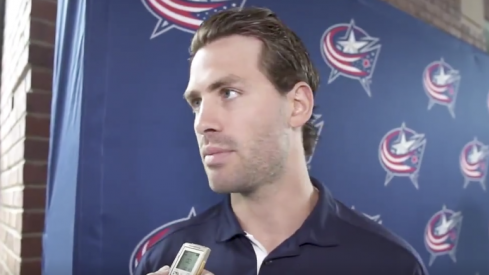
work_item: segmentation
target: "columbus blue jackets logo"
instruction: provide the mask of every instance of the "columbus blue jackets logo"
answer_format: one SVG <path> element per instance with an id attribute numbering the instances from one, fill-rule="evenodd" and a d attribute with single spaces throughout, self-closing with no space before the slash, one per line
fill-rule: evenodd
<path id="1" fill-rule="evenodd" d="M 360 213 L 369 219 L 379 224 L 382 224 L 381 216 L 380 214 L 376 215 L 369 215 L 365 213 L 361 212 Z M 353 210 L 357 210 L 355 208 L 355 206 L 351 206 L 352 211 Z"/>
<path id="2" fill-rule="evenodd" d="M 321 135 L 321 133 L 323 128 L 324 122 L 322 119 L 322 115 L 320 114 L 313 114 L 312 117 L 312 123 L 317 130 L 318 139 Z M 316 140 L 316 142 L 314 145 L 313 149 L 313 153 L 307 159 L 307 165 L 309 169 L 311 166 L 312 159 L 314 155 L 315 150 L 317 146 L 318 140 Z"/>
<path id="3" fill-rule="evenodd" d="M 379 39 L 371 36 L 363 29 L 355 25 L 354 19 L 348 24 L 337 24 L 332 26 L 325 31 L 321 39 L 320 47 L 323 58 L 331 70 L 328 81 L 328 85 L 341 76 L 359 81 L 370 98 L 371 92 L 370 86 L 376 63 L 380 52 L 381 46 L 379 43 Z"/>
<path id="4" fill-rule="evenodd" d="M 433 264 L 437 257 L 448 255 L 453 260 L 451 261 L 456 262 L 456 252 L 460 235 L 463 217 L 461 212 L 455 212 L 443 206 L 442 210 L 434 214 L 427 223 L 425 231 L 424 242 L 427 250 L 430 254 L 429 267 Z"/>
<path id="5" fill-rule="evenodd" d="M 156 243 L 164 237 L 168 232 L 171 226 L 190 219 L 196 216 L 196 210 L 192 207 L 187 217 L 186 217 L 168 222 L 157 228 L 143 238 L 137 245 L 133 251 L 130 257 L 129 265 L 129 269 L 130 275 L 133 275 L 136 268 L 140 262 L 145 253 Z"/>
<path id="6" fill-rule="evenodd" d="M 426 139 L 424 134 L 418 133 L 411 129 L 406 127 L 404 122 L 401 127 L 389 131 L 381 140 L 379 148 L 379 159 L 382 166 L 386 172 L 385 186 L 387 186 L 394 177 L 408 177 L 416 189 L 419 189 L 418 181 L 418 177 L 423 157 L 426 144 Z"/>
<path id="7" fill-rule="evenodd" d="M 454 69 L 442 59 L 431 63 L 425 68 L 423 75 L 423 83 L 424 89 L 429 100 L 428 105 L 428 111 L 435 105 L 439 105 L 446 106 L 452 117 L 455 118 L 455 112 L 454 110 L 459 88 L 461 77 L 458 71 Z"/>
<path id="8" fill-rule="evenodd" d="M 220 11 L 230 8 L 242 8 L 247 0 L 173 0 L 141 0 L 148 11 L 158 20 L 150 38 L 152 39 L 174 28 L 186 32 L 191 33 L 195 32 L 202 22 L 212 15 Z"/>
<path id="9" fill-rule="evenodd" d="M 463 188 L 467 188 L 468 184 L 472 182 L 478 182 L 481 186 L 483 190 L 486 190 L 486 181 L 488 160 L 489 146 L 486 145 L 474 138 L 471 142 L 467 143 L 463 148 L 460 155 L 460 166 L 462 174 L 464 178 L 464 183 Z"/>

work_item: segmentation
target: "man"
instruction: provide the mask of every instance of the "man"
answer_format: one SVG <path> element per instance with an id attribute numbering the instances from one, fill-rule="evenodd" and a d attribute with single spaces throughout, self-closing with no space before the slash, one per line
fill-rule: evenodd
<path id="1" fill-rule="evenodd" d="M 194 127 L 210 187 L 214 192 L 229 194 L 226 200 L 194 218 L 175 227 L 146 253 L 136 271 L 137 275 L 166 274 L 182 244 L 188 242 L 208 246 L 212 251 L 203 274 L 230 275 L 306 274 L 311 275 L 423 275 L 428 274 L 417 254 L 408 244 L 379 225 L 365 218 L 334 199 L 322 184 L 308 175 L 306 157 L 312 153 L 317 137 L 310 121 L 314 105 L 314 94 L 318 87 L 319 77 L 301 40 L 268 9 L 246 8 L 242 10 L 227 10 L 213 16 L 201 25 L 192 40 L 190 78 L 184 95 L 195 115 Z"/>

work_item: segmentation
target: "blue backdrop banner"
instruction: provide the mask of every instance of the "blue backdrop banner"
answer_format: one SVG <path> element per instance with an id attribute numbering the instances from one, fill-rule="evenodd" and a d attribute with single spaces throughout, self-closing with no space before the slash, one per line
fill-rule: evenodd
<path id="1" fill-rule="evenodd" d="M 74 25 L 75 19 L 61 21 L 58 34 L 55 102 L 53 128 L 54 145 L 51 150 L 50 201 L 46 227 L 44 275 L 81 275 L 130 274 L 147 249 L 164 235 L 169 226 L 197 215 L 222 198 L 210 191 L 200 159 L 193 129 L 193 114 L 181 97 L 188 81 L 189 44 L 193 33 L 202 21 L 214 13 L 231 7 L 260 6 L 271 8 L 302 38 L 321 74 L 322 83 L 316 97 L 318 108 L 313 117 L 321 135 L 313 156 L 309 160 L 311 174 L 324 182 L 338 199 L 405 238 L 419 252 L 432 275 L 489 275 L 489 196 L 487 183 L 489 143 L 489 57 L 482 52 L 380 1 L 372 0 L 315 1 L 230 0 L 214 1 L 167 0 L 68 1 L 57 0 L 66 18 L 78 18 L 82 12 L 85 24 Z"/>

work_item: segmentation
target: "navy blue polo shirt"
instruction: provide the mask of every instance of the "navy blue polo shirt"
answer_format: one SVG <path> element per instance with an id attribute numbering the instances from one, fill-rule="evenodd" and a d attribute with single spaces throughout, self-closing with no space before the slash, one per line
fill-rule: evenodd
<path id="1" fill-rule="evenodd" d="M 171 265 L 182 245 L 187 242 L 208 246 L 212 251 L 205 268 L 217 275 L 281 275 L 285 274 L 332 275 L 424 275 L 428 273 L 416 251 L 403 240 L 375 222 L 367 218 L 334 199 L 329 191 L 316 179 L 311 180 L 320 193 L 318 202 L 299 230 L 266 256 L 258 272 L 257 257 L 252 240 L 241 228 L 231 208 L 229 196 L 225 200 L 193 218 L 177 225 L 149 250 L 143 257 L 134 274 L 143 275 L 156 271 L 165 265 Z"/>

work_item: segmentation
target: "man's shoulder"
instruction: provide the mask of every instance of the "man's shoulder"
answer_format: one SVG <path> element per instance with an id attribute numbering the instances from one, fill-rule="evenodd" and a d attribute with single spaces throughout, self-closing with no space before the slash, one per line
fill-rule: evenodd
<path id="1" fill-rule="evenodd" d="M 405 240 L 377 222 L 352 209 L 348 208 L 343 203 L 338 202 L 338 215 L 344 224 L 346 229 L 341 232 L 345 240 L 349 240 L 348 243 L 362 250 L 372 250 L 373 254 L 381 255 L 386 260 L 401 261 L 408 265 L 419 269 L 421 273 L 412 273 L 415 274 L 427 274 L 422 260 L 416 250 Z"/>
<path id="2" fill-rule="evenodd" d="M 372 239 L 372 241 L 376 241 L 382 244 L 389 244 L 398 247 L 399 249 L 406 250 L 413 253 L 414 249 L 406 241 L 376 221 L 371 219 L 360 213 L 354 210 L 347 207 L 341 203 L 338 203 L 338 213 L 341 220 L 351 227 L 358 233 L 360 233 L 359 238 L 366 239 Z"/>
<path id="3" fill-rule="evenodd" d="M 145 275 L 151 272 L 154 272 L 165 265 L 171 265 L 181 247 L 185 243 L 196 243 L 205 245 L 210 240 L 213 232 L 215 231 L 219 221 L 218 220 L 221 204 L 216 204 L 193 218 L 176 223 L 167 228 L 164 236 L 147 250 L 144 254 L 133 275 Z"/>

